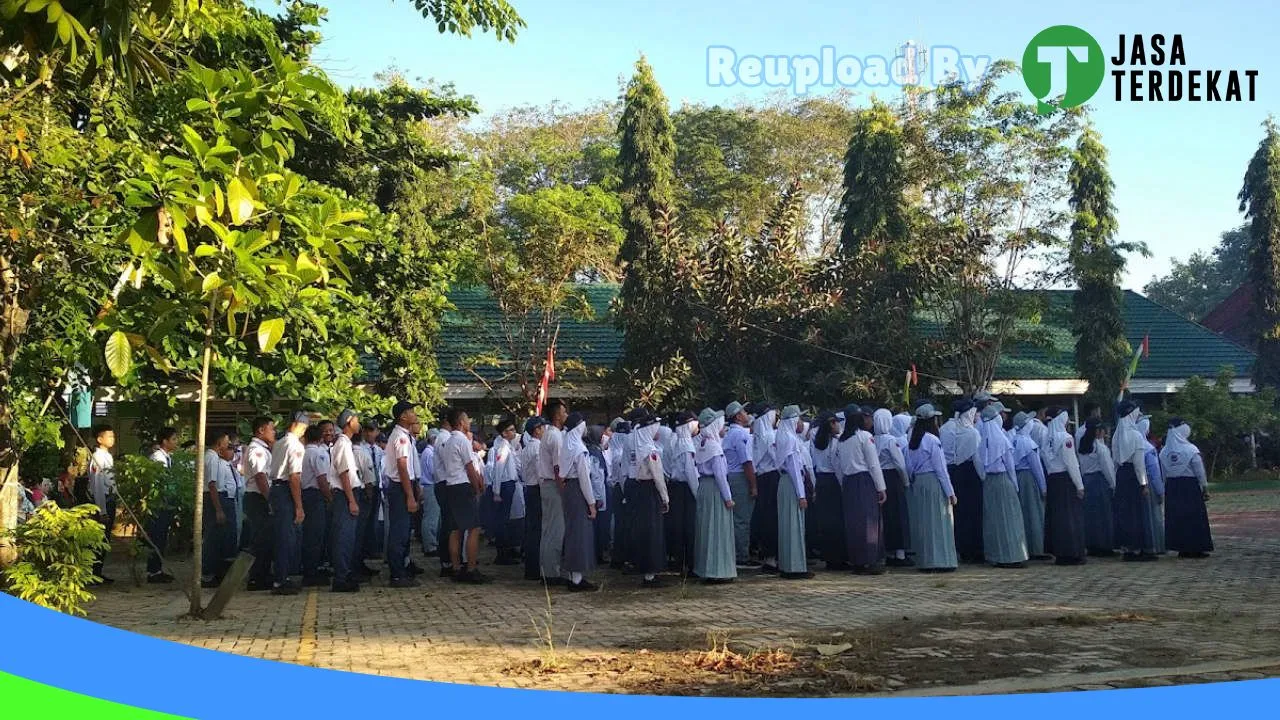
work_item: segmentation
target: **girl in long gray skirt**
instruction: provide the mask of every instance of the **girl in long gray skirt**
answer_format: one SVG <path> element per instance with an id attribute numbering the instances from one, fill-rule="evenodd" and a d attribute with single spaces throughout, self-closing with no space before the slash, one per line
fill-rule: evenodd
<path id="1" fill-rule="evenodd" d="M 1029 414 L 1019 413 L 1013 417 L 1010 439 L 1012 440 L 1018 484 L 1018 491 L 1028 552 L 1032 559 L 1046 559 L 1044 542 L 1045 536 L 1045 499 L 1047 491 L 1047 481 L 1039 447 L 1031 435 L 1035 427 Z"/>
<path id="2" fill-rule="evenodd" d="M 881 506 L 886 500 L 885 483 L 874 441 L 867 429 L 870 425 L 872 411 L 851 404 L 845 411 L 846 425 L 839 448 L 842 478 L 842 494 L 849 562 L 855 574 L 882 574 L 884 570 L 884 539 L 881 522 Z"/>
<path id="3" fill-rule="evenodd" d="M 565 532 L 561 570 L 569 574 L 570 591 L 578 592 L 598 589 L 595 585 L 585 579 L 585 575 L 593 571 L 596 566 L 594 527 L 596 508 L 591 482 L 589 452 L 582 438 L 586 429 L 585 416 L 575 411 L 566 421 L 564 444 L 561 456 L 561 465 L 565 482 L 562 498 Z"/>
<path id="4" fill-rule="evenodd" d="M 1153 538 L 1153 550 L 1156 555 L 1161 555 L 1167 552 L 1165 537 L 1164 507 L 1165 485 L 1160 465 L 1158 452 L 1149 439 L 1150 433 L 1150 416 L 1143 416 L 1137 423 L 1138 429 L 1144 439 L 1145 462 L 1150 490 L 1148 508 Z"/>
<path id="5" fill-rule="evenodd" d="M 1025 566 L 1028 556 L 1012 447 L 1004 430 L 1004 423 L 1000 413 L 1006 408 L 996 400 L 982 410 L 983 460 L 985 473 L 982 485 L 983 495 L 983 545 L 985 558 L 988 563 L 1003 568 L 1020 568 Z"/>
<path id="6" fill-rule="evenodd" d="M 905 456 L 906 467 L 911 483 L 908 495 L 911 517 L 911 546 L 916 554 L 916 566 L 923 572 L 949 572 L 957 569 L 958 561 L 955 544 L 953 508 L 957 501 L 950 480 L 946 461 L 938 435 L 938 413 L 932 404 L 924 403 L 917 408 L 915 421 Z"/>
<path id="7" fill-rule="evenodd" d="M 1089 556 L 1108 557 L 1115 555 L 1114 518 L 1112 504 L 1116 483 L 1115 468 L 1110 451 L 1104 440 L 1104 428 L 1100 419 L 1091 418 L 1086 421 L 1084 432 L 1080 434 L 1078 458 L 1085 489 L 1084 512 L 1086 546 Z"/>
<path id="8" fill-rule="evenodd" d="M 695 442 L 695 462 L 700 478 L 697 500 L 697 523 L 695 535 L 695 574 L 708 584 L 731 583 L 736 576 L 735 542 L 733 519 L 734 500 L 727 478 L 727 465 L 721 442 L 721 434 L 724 429 L 724 413 L 707 408 L 699 414 L 700 432 Z"/>
<path id="9" fill-rule="evenodd" d="M 775 436 L 774 455 L 780 470 L 780 475 L 777 492 L 778 541 L 778 570 L 783 579 L 806 579 L 814 575 L 808 571 L 805 538 L 804 510 L 808 507 L 799 446 L 800 439 L 796 430 L 800 414 L 799 406 L 792 405 L 784 408 Z"/>

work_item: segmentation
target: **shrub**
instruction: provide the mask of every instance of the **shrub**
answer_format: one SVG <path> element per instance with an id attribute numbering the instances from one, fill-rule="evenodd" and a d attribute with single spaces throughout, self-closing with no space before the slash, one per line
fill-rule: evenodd
<path id="1" fill-rule="evenodd" d="M 94 580 L 93 570 L 96 554 L 109 548 L 101 525 L 96 520 L 97 508 L 91 504 L 63 510 L 52 503 L 45 503 L 12 533 L 18 550 L 18 561 L 3 571 L 8 592 L 24 600 L 72 615 L 85 615 L 85 605 L 95 597 L 85 588 Z"/>
<path id="2" fill-rule="evenodd" d="M 175 526 L 170 536 L 170 550 L 191 547 L 191 520 L 195 478 L 195 459 L 192 453 L 178 452 L 173 455 L 172 468 L 168 469 L 144 455 L 128 455 L 118 459 L 115 466 L 118 496 L 137 514 L 141 522 L 146 523 L 160 510 L 167 509 L 174 514 Z"/>
<path id="3" fill-rule="evenodd" d="M 1154 413 L 1152 428 L 1162 438 L 1169 418 L 1175 416 L 1185 419 L 1192 427 L 1191 441 L 1200 448 L 1208 474 L 1212 477 L 1228 477 L 1249 468 L 1251 463 L 1250 433 L 1258 433 L 1260 465 L 1266 465 L 1265 438 L 1272 434 L 1277 424 L 1275 392 L 1265 388 L 1254 394 L 1233 394 L 1230 390 L 1233 374 L 1225 368 L 1212 383 L 1197 377 L 1190 378 L 1182 389 L 1171 398 L 1165 411 Z"/>

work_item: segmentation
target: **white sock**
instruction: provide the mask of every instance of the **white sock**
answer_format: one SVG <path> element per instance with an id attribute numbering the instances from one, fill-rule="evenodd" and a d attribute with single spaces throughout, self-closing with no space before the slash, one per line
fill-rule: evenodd
<path id="1" fill-rule="evenodd" d="M 655 575 L 651 574 L 647 574 L 643 577 L 645 581 L 652 581 L 655 579 Z"/>
<path id="2" fill-rule="evenodd" d="M 895 557 L 900 560 L 906 558 L 905 550 L 895 550 Z"/>
<path id="3" fill-rule="evenodd" d="M 581 583 L 583 581 L 583 577 L 582 573 L 576 572 L 571 572 L 570 575 L 571 582 L 576 585 Z"/>

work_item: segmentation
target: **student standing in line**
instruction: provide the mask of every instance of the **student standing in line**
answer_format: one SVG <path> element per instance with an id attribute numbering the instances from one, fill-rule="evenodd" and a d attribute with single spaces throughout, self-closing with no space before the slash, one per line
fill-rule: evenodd
<path id="1" fill-rule="evenodd" d="M 329 520 L 328 501 L 330 494 L 328 478 L 331 468 L 329 453 L 322 443 L 323 424 L 308 426 L 304 435 L 305 451 L 301 477 L 302 500 L 305 517 L 302 527 L 302 586 L 309 587 L 326 584 L 329 578 L 321 573 L 320 566 L 325 535 L 324 529 Z"/>
<path id="2" fill-rule="evenodd" d="M 612 545 L 609 558 L 611 569 L 624 570 L 630 559 L 630 517 L 626 499 L 629 488 L 634 497 L 635 471 L 631 432 L 631 423 L 621 418 L 616 418 L 611 425 L 615 438 L 611 441 L 612 453 L 608 483 L 610 495 L 608 503 L 612 510 L 613 521 L 612 534 Z"/>
<path id="3" fill-rule="evenodd" d="M 671 502 L 670 510 L 663 519 L 669 552 L 674 559 L 676 570 L 682 577 L 693 571 L 695 557 L 695 534 L 697 522 L 697 509 L 696 500 L 699 481 L 694 459 L 695 451 L 693 436 L 697 428 L 697 419 L 687 411 L 676 413 L 668 461 L 664 458 L 664 467 L 671 481 L 668 486 Z"/>
<path id="4" fill-rule="evenodd" d="M 1043 455 L 1047 477 L 1045 528 L 1045 551 L 1054 557 L 1056 565 L 1077 565 L 1085 563 L 1087 552 L 1084 503 L 1087 493 L 1077 456 L 1074 437 L 1067 431 L 1068 413 L 1064 410 L 1055 407 L 1048 409 Z"/>
<path id="5" fill-rule="evenodd" d="M 447 508 L 447 499 L 446 486 L 435 479 L 442 477 L 441 450 L 455 429 L 443 416 L 432 444 L 432 489 L 440 515 L 437 525 L 436 545 L 441 567 L 439 575 L 442 579 L 454 577 L 455 571 L 448 549 L 448 539 L 452 531 L 452 517 Z"/>
<path id="6" fill-rule="evenodd" d="M 721 440 L 725 413 L 706 408 L 698 416 L 700 431 L 697 439 L 694 459 L 700 478 L 697 503 L 697 528 L 695 534 L 695 555 L 694 574 L 708 584 L 719 584 L 731 582 L 737 577 L 735 550 L 733 515 L 734 502 L 726 471 L 727 466 Z"/>
<path id="7" fill-rule="evenodd" d="M 758 481 L 753 460 L 753 439 L 749 429 L 750 419 L 741 403 L 734 401 L 726 406 L 725 413 L 728 427 L 723 440 L 728 478 L 734 501 L 733 511 L 736 565 L 740 569 L 758 569 L 761 565 L 750 558 L 749 553 L 752 530 L 751 523 L 758 485 Z"/>
<path id="8" fill-rule="evenodd" d="M 366 539 L 368 535 L 368 529 L 375 514 L 373 498 L 379 497 L 374 492 L 378 483 L 378 474 L 374 467 L 371 443 L 366 440 L 370 423 L 366 422 L 358 433 L 352 439 L 358 474 L 361 482 L 361 490 L 355 495 L 360 508 L 360 515 L 357 520 L 354 556 L 354 570 L 360 582 L 366 582 L 377 573 L 364 563 Z"/>
<path id="9" fill-rule="evenodd" d="M 436 483 L 445 482 L 446 501 L 444 506 L 452 518 L 448 549 L 453 566 L 458 568 L 453 578 L 455 582 L 482 584 L 490 580 L 477 570 L 481 534 L 478 513 L 478 499 L 484 490 L 484 480 L 472 441 L 462 429 L 470 428 L 470 420 L 466 412 L 458 408 L 450 408 L 446 419 L 454 429 L 441 448 L 440 467 L 443 474 Z M 463 555 L 464 535 L 466 547 Z"/>
<path id="10" fill-rule="evenodd" d="M 490 454 L 492 461 L 492 483 L 494 523 L 497 534 L 495 541 L 497 550 L 496 565 L 514 565 L 520 562 L 518 558 L 519 537 L 516 533 L 516 522 L 511 519 L 513 503 L 518 483 L 518 461 L 514 447 L 515 433 L 515 418 L 505 415 L 495 426 L 496 436 Z"/>
<path id="11" fill-rule="evenodd" d="M 1165 535 L 1164 502 L 1166 490 L 1157 450 L 1150 440 L 1150 416 L 1143 415 L 1137 422 L 1137 428 L 1143 439 L 1145 452 L 1144 459 L 1150 492 L 1146 505 L 1148 512 L 1153 541 L 1153 552 L 1157 555 L 1164 555 L 1167 551 Z"/>
<path id="12" fill-rule="evenodd" d="M 419 466 L 421 474 L 419 478 L 420 498 L 420 514 L 419 533 L 424 557 L 439 557 L 439 541 L 440 507 L 435 492 L 435 452 L 440 430 L 433 428 L 428 431 L 426 439 L 419 453 Z"/>
<path id="13" fill-rule="evenodd" d="M 799 406 L 789 405 L 783 409 L 774 441 L 773 455 L 780 469 L 777 495 L 778 535 L 777 568 L 782 579 L 806 579 L 814 576 L 808 570 L 804 526 L 804 512 L 807 507 L 807 497 L 800 454 L 800 438 L 796 431 L 800 415 Z"/>
<path id="14" fill-rule="evenodd" d="M 875 411 L 872 417 L 874 441 L 886 491 L 886 500 L 881 506 L 883 535 L 885 540 L 886 564 L 893 567 L 909 567 L 913 564 L 907 557 L 910 535 L 907 496 L 909 481 L 905 466 L 904 454 L 898 437 L 894 430 L 894 417 L 889 409 L 882 408 Z"/>
<path id="15" fill-rule="evenodd" d="M 759 548 L 759 555 L 762 562 L 761 571 L 767 574 L 777 574 L 779 570 L 777 563 L 779 544 L 778 508 L 777 503 L 780 476 L 778 463 L 774 453 L 776 412 L 768 403 L 760 403 L 749 411 L 755 418 L 752 424 L 752 461 L 757 481 L 757 492 L 752 516 L 750 533 L 755 545 Z"/>
<path id="16" fill-rule="evenodd" d="M 1018 493 L 1028 553 L 1033 560 L 1046 558 L 1044 545 L 1045 499 L 1047 491 L 1047 482 L 1039 447 L 1030 434 L 1036 429 L 1032 417 L 1023 411 L 1013 417 L 1010 429 L 1010 438 L 1013 445 L 1014 462 L 1018 481 Z"/>
<path id="17" fill-rule="evenodd" d="M 381 558 L 385 550 L 385 527 L 386 517 L 383 469 L 385 462 L 385 448 L 379 441 L 381 430 L 377 422 L 370 420 L 363 427 L 364 444 L 369 454 L 374 480 L 366 485 L 366 499 L 369 505 L 369 517 L 365 524 L 365 532 L 362 539 L 362 561 Z"/>
<path id="18" fill-rule="evenodd" d="M 1114 504 L 1116 543 L 1122 548 L 1124 561 L 1156 561 L 1154 534 L 1151 527 L 1148 505 L 1151 501 L 1145 459 L 1145 438 L 1137 428 L 1136 424 L 1141 415 L 1141 409 L 1132 401 L 1124 401 L 1117 407 L 1118 423 L 1113 441 L 1116 483 L 1116 491 Z"/>
<path id="19" fill-rule="evenodd" d="M 522 547 L 524 563 L 524 579 L 530 581 L 541 581 L 542 575 L 540 568 L 540 545 L 542 518 L 541 490 L 538 468 L 541 440 L 545 433 L 546 421 L 542 416 L 535 416 L 526 420 L 524 446 L 521 451 L 520 462 L 524 501 L 524 523 Z"/>
<path id="20" fill-rule="evenodd" d="M 114 472 L 114 459 L 110 451 L 115 446 L 115 432 L 109 425 L 96 425 L 93 430 L 96 446 L 91 455 L 88 470 L 88 491 L 93 503 L 98 507 L 98 521 L 103 526 L 105 539 L 109 545 L 116 515 L 116 482 Z M 112 584 L 114 580 L 104 575 L 104 564 L 109 549 L 97 553 L 93 573 L 96 579 L 94 584 Z"/>
<path id="21" fill-rule="evenodd" d="M 884 540 L 881 522 L 881 505 L 885 502 L 887 495 L 874 440 L 870 432 L 872 409 L 850 404 L 845 410 L 845 427 L 838 450 L 842 477 L 842 493 L 848 561 L 855 574 L 878 575 L 884 572 Z"/>
<path id="22" fill-rule="evenodd" d="M 228 433 L 224 430 L 213 430 L 207 436 L 204 462 L 206 498 L 204 502 L 201 588 L 216 588 L 221 582 L 228 566 L 226 560 L 229 550 L 234 547 L 236 515 L 235 506 L 235 480 L 231 473 L 229 441 Z"/>
<path id="23" fill-rule="evenodd" d="M 596 512 L 593 528 L 597 566 L 604 563 L 611 543 L 613 506 L 610 501 L 609 492 L 609 480 L 611 432 L 606 428 L 592 425 L 588 427 L 584 439 L 589 456 L 590 474 Z"/>
<path id="24" fill-rule="evenodd" d="M 244 456 L 244 474 L 247 484 L 246 489 L 245 508 L 252 540 L 251 551 L 254 555 L 254 562 L 251 568 L 247 587 L 248 591 L 266 591 L 272 588 L 272 560 L 274 548 L 274 537 L 270 507 L 272 448 L 276 441 L 276 430 L 274 421 L 270 417 L 261 416 L 254 419 L 252 427 L 253 437 Z"/>
<path id="25" fill-rule="evenodd" d="M 333 499 L 330 503 L 330 526 L 329 537 L 331 545 L 330 555 L 334 569 L 331 592 L 354 592 L 359 590 L 359 579 L 355 571 L 356 563 L 356 532 L 361 511 L 357 497 L 363 490 L 351 439 L 360 429 L 359 419 L 355 412 L 347 409 L 338 416 L 337 425 L 340 431 L 330 452 L 331 464 L 328 479 Z"/>
<path id="26" fill-rule="evenodd" d="M 586 578 L 596 567 L 594 528 L 596 514 L 595 497 L 590 478 L 591 466 L 590 455 L 583 438 L 586 428 L 586 416 L 575 411 L 565 422 L 564 443 L 561 459 L 565 482 L 562 498 L 565 531 L 562 567 L 569 577 L 569 590 L 574 593 L 599 589 Z"/>
<path id="27" fill-rule="evenodd" d="M 910 479 L 911 547 L 916 551 L 916 567 L 923 572 L 950 572 L 956 570 L 958 563 L 955 542 L 953 509 L 958 501 L 950 480 L 946 459 L 938 435 L 938 417 L 942 414 L 926 401 L 917 407 L 907 451 L 904 458 Z"/>
<path id="28" fill-rule="evenodd" d="M 1008 410 L 999 401 L 993 400 L 982 409 L 982 459 L 984 471 L 983 490 L 983 544 L 985 560 L 998 568 L 1023 568 L 1029 556 L 1026 542 L 1012 445 L 1005 432 L 1002 414 Z"/>
<path id="29" fill-rule="evenodd" d="M 1170 421 L 1164 446 L 1161 450 L 1160 457 L 1166 485 L 1166 543 L 1169 550 L 1178 553 L 1180 558 L 1201 559 L 1208 557 L 1214 549 L 1205 502 L 1209 500 L 1207 475 L 1198 446 L 1190 442 L 1191 426 L 1179 417 Z"/>
<path id="30" fill-rule="evenodd" d="M 822 413 L 817 419 L 817 433 L 813 442 L 813 455 L 815 471 L 815 494 L 810 505 L 813 510 L 817 527 L 816 538 L 821 544 L 821 554 L 827 571 L 848 571 L 844 511 L 839 471 L 838 444 L 842 429 L 840 421 L 832 413 Z"/>
<path id="31" fill-rule="evenodd" d="M 540 570 L 545 583 L 553 585 L 563 585 L 568 581 L 561 573 L 560 562 L 563 552 L 564 530 L 564 517 L 562 499 L 564 481 L 562 473 L 561 454 L 563 447 L 563 426 L 568 416 L 568 410 L 562 400 L 551 400 L 543 412 L 548 424 L 539 447 L 538 470 L 541 484 L 542 521 L 540 545 Z"/>
<path id="32" fill-rule="evenodd" d="M 637 468 L 637 481 L 634 499 L 635 508 L 633 518 L 633 560 L 636 571 L 643 576 L 642 586 L 648 588 L 662 587 L 656 575 L 666 569 L 666 554 L 664 543 L 663 517 L 670 509 L 661 452 L 655 440 L 659 418 L 644 408 L 637 408 L 631 417 Z"/>
<path id="33" fill-rule="evenodd" d="M 174 578 L 163 570 L 163 555 L 166 551 L 169 531 L 173 521 L 173 511 L 167 507 L 160 507 L 155 510 L 147 530 L 147 534 L 156 549 L 152 549 L 148 556 L 147 567 L 147 582 L 151 584 L 165 584 L 174 582 Z M 178 430 L 172 427 L 164 427 L 157 434 L 155 447 L 150 456 L 151 460 L 163 466 L 167 473 L 172 471 L 172 454 L 178 447 Z"/>
<path id="34" fill-rule="evenodd" d="M 980 462 L 981 438 L 975 426 L 977 410 L 972 401 L 961 400 L 952 405 L 956 416 L 950 424 L 950 432 L 945 426 L 940 430 L 939 435 L 948 466 L 948 472 L 957 498 L 955 522 L 955 544 L 959 559 L 962 563 L 980 564 L 985 561 L 982 526 L 983 512 L 982 471 L 977 467 Z"/>
<path id="35" fill-rule="evenodd" d="M 1110 450 L 1105 441 L 1105 428 L 1100 418 L 1088 418 L 1082 432 L 1076 432 L 1079 451 L 1079 462 L 1085 488 L 1084 509 L 1086 546 L 1091 557 L 1111 557 L 1115 555 L 1113 496 L 1116 488 L 1115 468 Z"/>
<path id="36" fill-rule="evenodd" d="M 418 581 L 409 574 L 408 567 L 409 533 L 410 516 L 417 510 L 416 489 L 417 477 L 416 446 L 409 430 L 417 421 L 417 415 L 411 403 L 400 400 L 393 409 L 393 417 L 395 424 L 388 439 L 383 475 L 386 486 L 388 523 L 386 561 L 390 577 L 390 586 L 396 588 L 409 588 L 418 586 Z"/>

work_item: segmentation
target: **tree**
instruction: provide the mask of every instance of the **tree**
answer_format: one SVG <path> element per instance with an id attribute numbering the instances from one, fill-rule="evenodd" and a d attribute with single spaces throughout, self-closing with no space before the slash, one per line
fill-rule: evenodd
<path id="1" fill-rule="evenodd" d="M 1170 271 L 1162 277 L 1154 277 L 1144 288 L 1144 293 L 1151 299 L 1198 322 L 1248 280 L 1251 242 L 1247 224 L 1222 233 L 1217 245 L 1209 252 L 1196 251 L 1184 261 L 1173 259 Z"/>
<path id="2" fill-rule="evenodd" d="M 624 95 L 624 107 L 619 124 L 621 140 L 618 162 L 621 183 L 623 242 L 618 256 L 624 274 L 617 312 L 618 323 L 624 332 L 624 367 L 644 374 L 666 361 L 688 342 L 689 334 L 685 331 L 686 310 L 674 304 L 673 292 L 677 289 L 670 274 L 662 271 L 684 264 L 684 245 L 673 226 L 665 239 L 660 236 L 659 227 L 674 205 L 674 130 L 668 111 L 667 101 L 646 60 L 642 56 Z M 679 253 L 682 257 L 670 257 L 671 252 Z"/>
<path id="3" fill-rule="evenodd" d="M 1069 258 L 1078 291 L 1073 297 L 1072 329 L 1075 336 L 1075 365 L 1081 376 L 1089 382 L 1088 399 L 1102 407 L 1110 407 L 1122 389 L 1131 348 L 1126 338 L 1123 314 L 1123 293 L 1119 284 L 1125 265 L 1124 253 L 1136 250 L 1145 251 L 1145 246 L 1116 243 L 1114 237 L 1118 227 L 1111 198 L 1114 185 L 1108 173 L 1106 148 L 1095 130 L 1086 127 L 1078 142 L 1069 174 L 1071 188 L 1070 205 L 1075 214 L 1071 228 Z"/>
<path id="4" fill-rule="evenodd" d="M 778 189 L 769 161 L 770 147 L 761 122 L 752 110 L 690 105 L 683 107 L 673 115 L 677 151 L 675 165 L 677 206 L 684 231 L 695 237 L 706 237 L 722 221 L 741 227 L 757 227 L 763 220 Z"/>
<path id="5" fill-rule="evenodd" d="M 1249 279 L 1254 289 L 1253 322 L 1257 339 L 1257 360 L 1253 373 L 1254 382 L 1259 386 L 1280 387 L 1280 133 L 1273 119 L 1267 119 L 1265 135 L 1249 164 L 1239 196 L 1241 211 L 1245 213 L 1252 245 Z"/>
<path id="6" fill-rule="evenodd" d="M 1276 412 L 1276 393 L 1274 388 L 1264 388 L 1253 394 L 1232 394 L 1231 389 L 1233 375 L 1229 368 L 1224 368 L 1212 382 L 1198 377 L 1191 378 L 1170 400 L 1167 407 L 1154 418 L 1153 428 L 1165 427 L 1170 417 L 1181 417 L 1191 425 L 1193 432 L 1192 441 L 1200 448 L 1209 478 L 1228 475 L 1248 469 L 1252 463 L 1251 433 L 1274 432 L 1280 422 Z"/>

